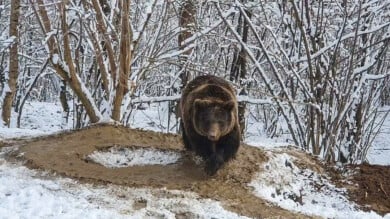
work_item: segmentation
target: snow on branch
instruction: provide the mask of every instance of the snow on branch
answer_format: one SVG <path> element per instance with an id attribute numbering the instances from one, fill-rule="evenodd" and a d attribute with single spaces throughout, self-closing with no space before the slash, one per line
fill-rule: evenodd
<path id="1" fill-rule="evenodd" d="M 281 98 L 282 97 L 259 98 L 252 98 L 248 96 L 244 95 L 237 95 L 237 101 L 240 102 L 251 104 L 260 105 L 275 105 L 275 100 L 278 99 L 281 103 L 282 104 L 289 104 L 287 99 Z M 169 101 L 176 101 L 180 100 L 181 96 L 182 95 L 175 95 L 171 96 L 160 96 L 150 97 L 144 96 L 133 98 L 130 102 L 131 104 L 148 103 L 162 102 Z M 308 105 L 318 109 L 321 109 L 318 105 L 310 103 L 306 103 L 295 101 L 291 101 L 289 102 L 294 104 L 301 105 Z"/>
<path id="2" fill-rule="evenodd" d="M 17 39 L 15 36 L 12 36 L 7 39 L 0 39 L 0 46 L 1 44 L 0 49 L 1 47 L 0 53 L 2 53 L 9 47 L 14 44 Z"/>
<path id="3" fill-rule="evenodd" d="M 150 97 L 144 96 L 135 98 L 130 101 L 130 103 L 136 104 L 139 103 L 143 103 L 160 102 L 171 101 L 175 101 L 180 99 L 181 95 L 175 95 L 173 96 L 168 96 Z"/>
<path id="4" fill-rule="evenodd" d="M 195 33 L 190 37 L 182 42 L 185 46 L 183 49 L 167 54 L 162 55 L 157 58 L 161 59 L 166 59 L 176 57 L 187 52 L 188 51 L 192 49 L 197 45 L 194 41 L 200 37 L 205 35 L 209 33 L 216 28 L 222 24 L 226 18 L 233 15 L 239 11 L 234 8 L 229 9 L 229 10 L 222 14 L 223 19 L 220 19 L 215 22 L 208 27 Z"/>
<path id="5" fill-rule="evenodd" d="M 224 21 L 224 22 L 236 40 L 238 41 L 242 48 L 246 53 L 248 57 L 252 62 L 255 68 L 259 71 L 260 75 L 271 95 L 277 97 L 275 87 L 272 82 L 265 70 L 261 65 L 257 59 L 255 54 L 251 50 L 247 44 L 243 41 L 239 34 L 233 26 L 223 15 L 222 10 L 218 2 L 214 2 L 218 12 Z M 303 134 L 303 126 L 300 122 L 298 116 L 298 112 L 292 104 L 294 100 L 289 96 L 284 84 L 283 85 L 281 77 L 278 72 L 274 72 L 278 82 L 281 87 L 289 100 L 288 103 L 294 115 L 296 122 L 294 125 L 297 125 L 297 127 L 292 127 L 293 123 L 291 122 L 287 112 L 282 105 L 278 98 L 275 99 L 276 103 L 281 110 L 282 115 L 287 122 L 289 129 L 292 133 L 298 129 Z M 305 140 L 302 135 L 298 136 L 292 135 L 295 144 L 300 145 L 306 145 Z M 266 51 L 265 47 L 260 39 L 259 43 L 264 52 Z"/>
<path id="6" fill-rule="evenodd" d="M 71 78 L 71 76 L 68 65 L 62 61 L 62 60 L 57 53 L 56 53 L 51 56 L 51 62 L 55 67 L 59 68 L 62 72 L 61 76 L 65 76 Z"/>
<path id="7" fill-rule="evenodd" d="M 234 8 L 232 8 L 230 9 L 221 15 L 221 16 L 223 19 L 218 20 L 209 27 L 204 29 L 204 30 L 199 31 L 189 38 L 184 41 L 183 44 L 187 44 L 191 43 L 199 37 L 206 34 L 210 32 L 216 28 L 221 24 L 224 23 L 224 19 L 228 18 L 229 16 L 233 15 L 239 11 Z"/>
<path id="8" fill-rule="evenodd" d="M 348 39 L 366 34 L 369 34 L 380 30 L 390 25 L 390 21 L 386 23 L 382 24 L 368 30 L 362 31 L 358 31 L 357 33 L 353 32 L 341 37 L 340 41 L 344 41 Z M 337 39 L 330 44 L 329 45 L 324 47 L 315 53 L 310 56 L 313 59 L 317 58 L 319 56 L 324 53 L 338 44 L 338 43 Z M 301 59 L 296 61 L 297 63 L 304 62 L 308 61 L 307 58 L 303 58 Z M 383 41 L 389 39 L 390 39 L 390 35 L 385 35 L 383 39 L 380 41 Z"/>

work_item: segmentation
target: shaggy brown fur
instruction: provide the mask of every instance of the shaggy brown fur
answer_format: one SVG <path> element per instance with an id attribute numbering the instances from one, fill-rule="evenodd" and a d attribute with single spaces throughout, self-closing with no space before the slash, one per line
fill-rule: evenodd
<path id="1" fill-rule="evenodd" d="M 200 76 L 189 82 L 183 91 L 180 103 L 181 115 L 182 135 L 185 146 L 188 150 L 194 150 L 196 154 L 200 155 L 206 162 L 206 172 L 211 175 L 215 174 L 218 169 L 227 161 L 234 157 L 238 149 L 240 142 L 240 136 L 238 118 L 238 110 L 236 97 L 234 89 L 228 82 L 221 78 L 208 75 L 210 76 Z"/>

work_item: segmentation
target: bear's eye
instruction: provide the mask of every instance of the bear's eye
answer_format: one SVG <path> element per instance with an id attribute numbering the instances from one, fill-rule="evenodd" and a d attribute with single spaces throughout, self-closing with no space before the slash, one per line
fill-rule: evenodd
<path id="1" fill-rule="evenodd" d="M 229 114 L 225 112 L 221 112 L 219 120 L 224 121 L 229 121 L 230 119 Z"/>

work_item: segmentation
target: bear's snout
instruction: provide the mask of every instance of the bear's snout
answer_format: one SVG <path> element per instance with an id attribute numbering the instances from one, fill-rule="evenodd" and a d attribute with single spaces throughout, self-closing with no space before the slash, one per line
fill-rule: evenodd
<path id="1" fill-rule="evenodd" d="M 207 136 L 210 141 L 217 141 L 218 139 L 216 133 L 209 133 L 208 136 Z"/>
<path id="2" fill-rule="evenodd" d="M 218 141 L 220 136 L 219 137 L 220 133 L 219 127 L 217 123 L 213 123 L 215 124 L 211 124 L 210 128 L 207 134 L 208 139 L 211 141 Z"/>

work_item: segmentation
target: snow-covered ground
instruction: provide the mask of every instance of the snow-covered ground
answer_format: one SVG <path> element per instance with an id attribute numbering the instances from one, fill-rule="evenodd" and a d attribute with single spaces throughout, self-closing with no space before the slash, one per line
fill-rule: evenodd
<path id="1" fill-rule="evenodd" d="M 181 214 L 191 218 L 245 218 L 234 213 L 223 209 L 219 202 L 207 199 L 201 199 L 194 193 L 161 189 L 135 189 L 111 185 L 99 186 L 78 183 L 74 180 L 49 176 L 44 173 L 27 169 L 20 164 L 12 164 L 4 160 L 4 148 L 0 154 L 0 218 L 175 218 L 175 214 Z M 250 184 L 254 189 L 254 194 L 266 199 L 278 206 L 293 211 L 330 218 L 383 218 L 373 212 L 363 212 L 357 209 L 355 205 L 346 198 L 344 189 L 334 187 L 326 177 L 317 175 L 309 170 L 302 170 L 293 164 L 294 158 L 284 154 L 278 154 L 271 157 L 268 163 L 263 166 L 265 172 L 257 176 Z M 0 127 L 0 139 L 4 139 L 18 137 L 39 136 L 71 128 L 73 122 L 66 123 L 63 118 L 60 105 L 55 103 L 40 103 L 32 102 L 25 105 L 22 129 Z M 150 150 L 128 151 L 117 151 L 114 146 L 110 151 L 93 153 L 90 158 L 112 168 L 120 168 L 127 165 L 146 165 L 156 163 L 167 164 L 176 162 L 179 155 Z M 390 134 L 390 118 L 388 118 L 383 129 L 369 154 L 370 162 L 389 166 L 390 145 L 385 143 Z M 138 113 L 144 116 L 133 116 L 135 127 L 155 130 L 164 129 L 161 124 L 167 124 L 161 117 L 161 113 L 157 112 L 158 107 L 152 108 Z M 288 145 L 283 139 L 269 139 L 262 135 L 256 125 L 252 125 L 251 132 L 247 139 L 248 143 L 258 146 L 278 147 Z M 320 190 L 313 188 L 317 184 L 325 185 Z M 161 198 L 161 193 L 170 194 L 167 198 Z M 389 213 L 384 218 L 390 219 Z"/>
<path id="2" fill-rule="evenodd" d="M 369 162 L 369 163 L 374 164 L 390 166 L 390 145 L 389 141 L 390 133 L 390 114 L 386 119 L 382 127 L 381 128 L 380 132 L 373 142 L 373 146 L 368 150 L 367 158 Z M 390 111 L 390 107 L 383 108 L 383 112 Z"/>
<path id="3" fill-rule="evenodd" d="M 166 165 L 176 163 L 179 159 L 181 155 L 177 153 L 170 151 L 165 151 L 154 149 L 134 149 L 117 147 L 113 146 L 107 151 L 96 151 L 87 157 L 92 160 L 96 163 L 98 163 L 110 168 L 117 168 L 131 166 L 159 165 Z"/>
<path id="4" fill-rule="evenodd" d="M 372 145 L 369 149 L 367 155 L 368 163 L 372 164 L 390 166 L 390 146 L 389 142 L 390 132 L 390 114 L 386 119 L 377 136 L 374 140 Z M 285 147 L 293 144 L 292 142 L 287 140 L 288 136 L 286 135 L 273 138 L 268 138 L 262 129 L 263 124 L 249 119 L 247 130 L 247 135 L 245 140 L 247 144 L 254 146 L 259 147 L 266 149 L 270 149 L 280 147 Z M 390 110 L 390 107 L 383 108 L 383 113 Z"/>
<path id="5" fill-rule="evenodd" d="M 271 159 L 262 167 L 265 170 L 255 178 L 249 185 L 255 188 L 255 194 L 274 203 L 282 208 L 300 212 L 305 214 L 312 215 L 321 216 L 325 218 L 343 218 L 347 219 L 352 218 L 383 218 L 374 212 L 367 212 L 359 211 L 354 203 L 350 202 L 346 197 L 346 189 L 338 188 L 330 182 L 327 178 L 307 169 L 302 170 L 293 164 L 294 158 L 284 153 L 280 154 L 270 154 L 267 156 Z M 384 218 L 390 218 L 389 214 Z"/>
<path id="6" fill-rule="evenodd" d="M 69 119 L 68 124 L 64 119 L 60 103 L 33 102 L 26 102 L 24 106 L 20 124 L 21 128 L 16 128 L 17 114 L 12 111 L 11 126 L 12 127 L 8 128 L 1 127 L 2 124 L 0 124 L 0 141 L 3 137 L 3 139 L 20 137 L 31 137 L 44 135 L 50 134 L 64 130 L 72 129 L 72 115 Z"/>

